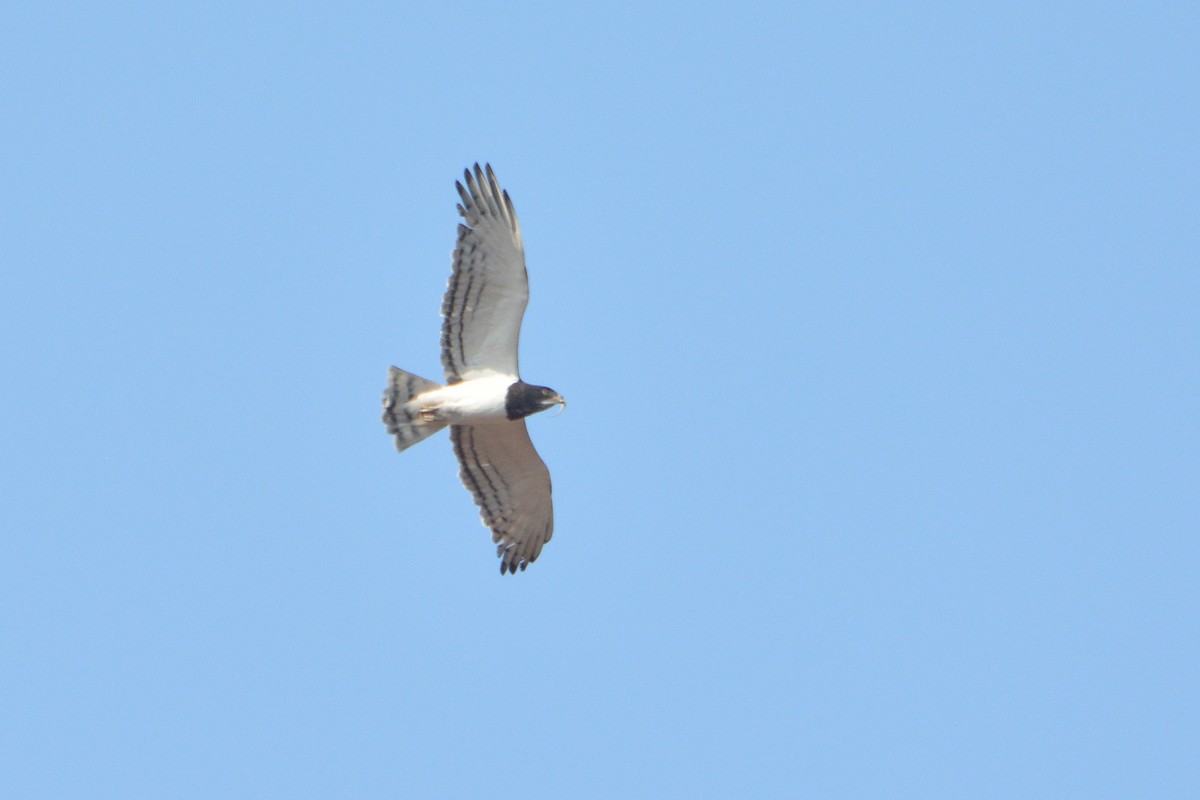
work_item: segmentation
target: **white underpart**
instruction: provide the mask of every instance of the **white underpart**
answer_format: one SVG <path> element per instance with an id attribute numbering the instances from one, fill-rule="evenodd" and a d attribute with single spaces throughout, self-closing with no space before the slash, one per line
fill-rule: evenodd
<path id="1" fill-rule="evenodd" d="M 513 376 L 489 372 L 476 377 L 438 388 L 414 397 L 408 405 L 422 415 L 431 414 L 438 420 L 453 424 L 477 424 L 495 421 L 507 420 L 506 409 L 506 398 L 509 387 L 519 379 Z"/>

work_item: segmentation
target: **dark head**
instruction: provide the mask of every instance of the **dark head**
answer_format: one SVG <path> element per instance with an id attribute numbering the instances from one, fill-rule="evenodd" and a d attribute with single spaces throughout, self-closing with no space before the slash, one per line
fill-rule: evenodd
<path id="1" fill-rule="evenodd" d="M 509 386 L 506 397 L 506 415 L 509 420 L 517 420 L 558 405 L 566 406 L 566 402 L 559 394 L 546 387 L 530 385 L 521 380 Z"/>

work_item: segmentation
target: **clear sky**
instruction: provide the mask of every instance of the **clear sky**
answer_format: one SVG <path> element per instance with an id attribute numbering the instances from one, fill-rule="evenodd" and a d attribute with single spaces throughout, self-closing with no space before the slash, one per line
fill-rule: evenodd
<path id="1" fill-rule="evenodd" d="M 1200 14 L 1195 3 L 404 3 L 6 4 L 0 14 L 0 411 L 0 795 L 12 798 L 1067 798 L 1200 798 Z M 554 476 L 555 536 L 528 572 L 504 578 L 443 433 L 398 455 L 378 418 L 388 365 L 439 379 L 439 312 L 457 220 L 453 182 L 475 160 L 492 162 L 521 217 L 533 292 L 522 338 L 523 377 L 564 393 L 570 409 L 530 420 L 531 434 Z"/>

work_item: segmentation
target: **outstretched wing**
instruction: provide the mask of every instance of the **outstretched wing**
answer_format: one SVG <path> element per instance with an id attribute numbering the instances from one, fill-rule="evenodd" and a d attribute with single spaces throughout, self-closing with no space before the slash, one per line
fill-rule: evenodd
<path id="1" fill-rule="evenodd" d="M 501 189 L 490 166 L 484 171 L 476 163 L 473 170 L 464 171 L 466 185 L 455 183 L 463 203 L 457 207 L 466 224 L 459 224 L 457 242 L 453 257 L 453 270 L 443 304 L 442 359 L 447 383 L 456 383 L 491 371 L 518 377 L 518 342 L 522 318 L 528 301 L 528 284 L 521 234 L 513 205 L 507 193 Z"/>
<path id="2" fill-rule="evenodd" d="M 477 425 L 455 425 L 450 428 L 455 452 L 461 466 L 460 477 L 480 508 L 484 524 L 491 529 L 501 562 L 501 574 L 523 570 L 538 557 L 543 545 L 550 540 L 553 530 L 553 517 L 550 474 L 530 440 L 524 420 Z"/>

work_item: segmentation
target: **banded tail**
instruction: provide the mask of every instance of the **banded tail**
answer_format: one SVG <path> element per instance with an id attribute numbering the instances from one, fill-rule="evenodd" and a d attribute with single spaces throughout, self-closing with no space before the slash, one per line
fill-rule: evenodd
<path id="1" fill-rule="evenodd" d="M 439 384 L 392 366 L 389 371 L 389 383 L 384 393 L 382 419 L 389 433 L 395 436 L 397 450 L 402 451 L 445 427 L 447 423 L 439 421 L 422 421 L 418 415 L 416 407 L 409 408 L 409 401 L 422 393 L 439 388 Z"/>

